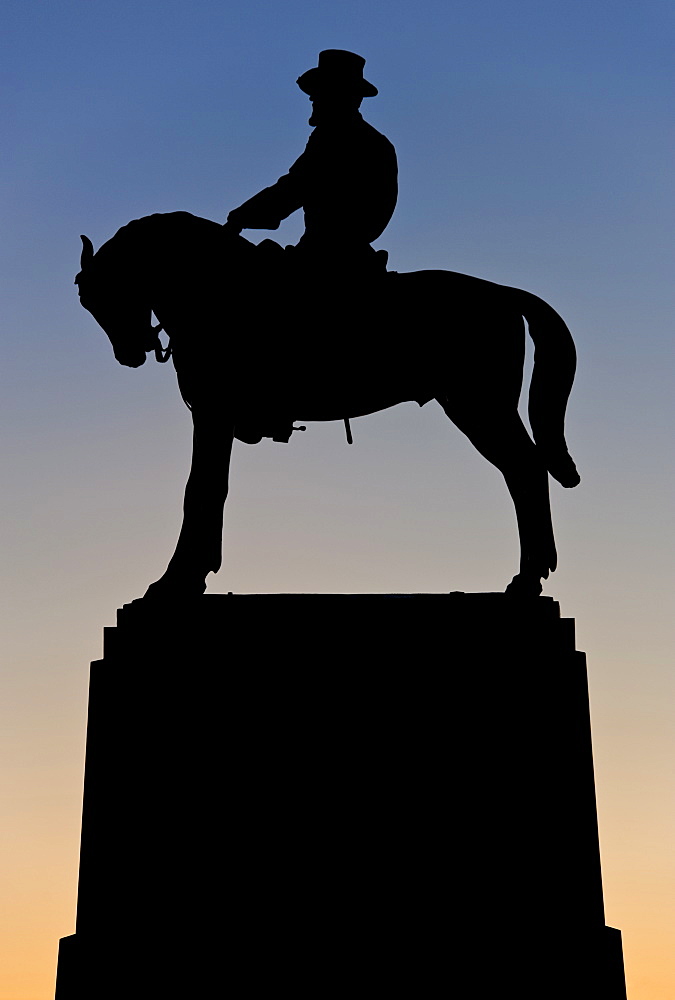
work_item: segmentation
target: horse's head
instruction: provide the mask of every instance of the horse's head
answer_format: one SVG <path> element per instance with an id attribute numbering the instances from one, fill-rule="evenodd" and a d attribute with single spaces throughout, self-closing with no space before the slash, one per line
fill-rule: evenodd
<path id="1" fill-rule="evenodd" d="M 109 337 L 117 360 L 123 365 L 138 367 L 144 363 L 146 352 L 157 348 L 157 333 L 151 326 L 151 312 L 156 306 L 173 316 L 176 301 L 185 301 L 200 316 L 200 289 L 212 282 L 222 283 L 224 274 L 235 284 L 250 273 L 250 261 L 257 251 L 247 240 L 217 223 L 182 212 L 156 214 L 132 221 L 122 228 L 95 253 L 91 241 L 84 235 L 80 271 L 75 279 L 83 306 L 90 312 Z"/>
<path id="2" fill-rule="evenodd" d="M 138 274 L 127 257 L 120 253 L 121 247 L 113 247 L 115 237 L 94 253 L 93 245 L 86 236 L 82 236 L 81 269 L 74 281 L 78 285 L 81 304 L 91 313 L 110 339 L 116 360 L 123 365 L 136 368 L 146 361 L 146 352 L 155 346 L 156 337 L 151 324 L 151 307 L 146 294 L 142 291 Z"/>

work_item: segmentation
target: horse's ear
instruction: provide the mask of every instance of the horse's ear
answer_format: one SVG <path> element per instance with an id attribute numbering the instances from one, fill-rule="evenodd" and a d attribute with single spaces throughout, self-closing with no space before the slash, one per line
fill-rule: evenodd
<path id="1" fill-rule="evenodd" d="M 94 253 L 93 244 L 86 235 L 81 235 L 81 238 L 83 246 L 81 256 L 81 268 L 83 269 L 93 259 Z"/>

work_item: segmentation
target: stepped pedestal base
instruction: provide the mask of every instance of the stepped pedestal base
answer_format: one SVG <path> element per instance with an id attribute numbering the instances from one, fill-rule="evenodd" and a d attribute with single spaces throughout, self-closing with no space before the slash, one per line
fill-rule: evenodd
<path id="1" fill-rule="evenodd" d="M 207 596 L 165 613 L 136 602 L 120 611 L 117 628 L 106 630 L 104 658 L 92 664 L 78 906 L 77 933 L 61 941 L 56 1000 L 145 1000 L 149 997 L 265 996 L 281 990 L 299 997 L 398 995 L 418 999 L 446 992 L 491 999 L 509 990 L 523 1000 L 624 1000 L 620 933 L 604 925 L 584 654 L 574 650 L 573 626 L 549 597 L 523 602 L 500 595 L 315 596 L 311 595 Z"/>

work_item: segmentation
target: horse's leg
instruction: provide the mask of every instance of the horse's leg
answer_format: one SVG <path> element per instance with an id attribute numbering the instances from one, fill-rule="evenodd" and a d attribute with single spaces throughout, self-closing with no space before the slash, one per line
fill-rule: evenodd
<path id="1" fill-rule="evenodd" d="M 440 401 L 447 415 L 468 437 L 480 453 L 502 472 L 514 503 L 518 525 L 521 554 L 519 571 L 507 588 L 508 593 L 534 597 L 541 593 L 541 580 L 557 567 L 557 558 L 551 518 L 547 471 L 517 412 L 510 408 L 505 414 L 503 408 L 491 406 L 481 410 L 474 402 L 468 404 L 446 399 Z"/>
<path id="2" fill-rule="evenodd" d="M 192 410 L 193 424 L 193 448 L 191 470 L 186 486 L 183 509 L 183 521 L 175 551 L 163 576 L 149 587 L 145 597 L 188 596 L 202 594 L 206 587 L 206 576 L 220 568 L 222 557 L 222 536 L 224 505 L 228 491 L 229 468 L 233 437 L 233 420 L 225 419 L 212 408 L 195 405 Z"/>
<path id="3" fill-rule="evenodd" d="M 506 592 L 514 595 L 537 596 L 542 591 L 541 581 L 557 568 L 557 557 L 551 516 L 548 481 L 548 472 L 536 454 L 534 460 L 524 464 L 511 464 L 507 458 L 502 471 L 514 503 L 519 531 L 521 554 L 519 572 L 507 587 Z M 526 432 L 528 442 L 535 448 Z"/>

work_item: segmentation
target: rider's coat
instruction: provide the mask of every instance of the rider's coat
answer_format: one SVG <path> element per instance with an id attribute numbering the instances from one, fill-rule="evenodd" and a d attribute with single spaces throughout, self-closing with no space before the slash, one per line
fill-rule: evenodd
<path id="1" fill-rule="evenodd" d="M 342 120 L 317 125 L 311 134 L 305 150 L 288 172 L 273 185 L 263 190 L 229 214 L 228 220 L 243 228 L 277 229 L 282 220 L 299 208 L 304 208 L 305 231 L 297 247 L 324 256 L 339 257 L 342 252 L 369 251 L 369 245 L 381 235 L 392 216 L 397 201 L 397 162 L 395 149 L 391 142 L 355 112 Z"/>

